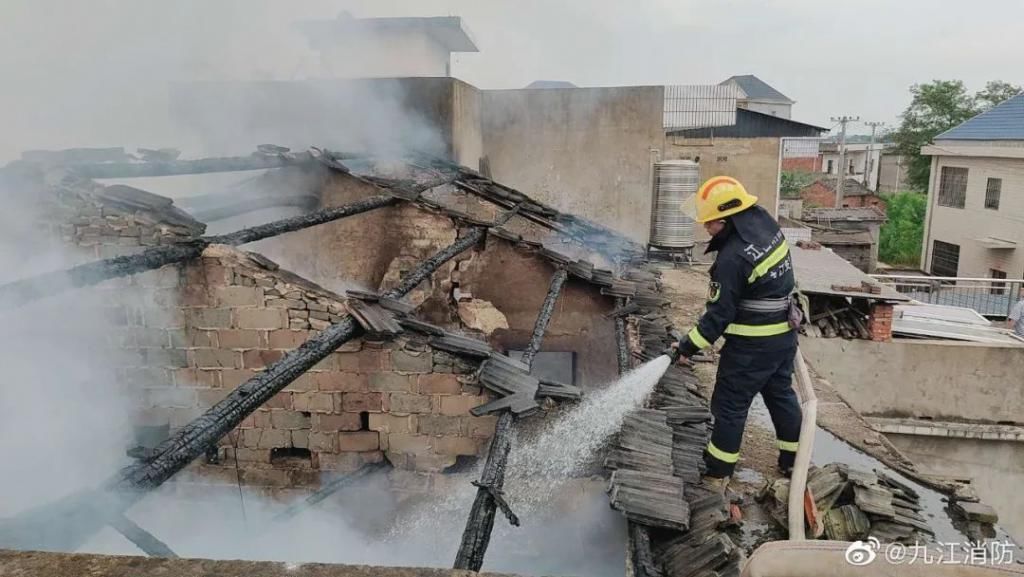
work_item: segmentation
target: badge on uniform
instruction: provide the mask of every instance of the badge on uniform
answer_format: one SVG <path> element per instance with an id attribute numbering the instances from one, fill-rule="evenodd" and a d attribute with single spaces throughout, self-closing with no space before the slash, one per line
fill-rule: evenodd
<path id="1" fill-rule="evenodd" d="M 720 296 L 721 288 L 721 284 L 717 282 L 710 282 L 709 286 L 708 295 L 708 303 L 714 303 L 718 301 Z"/>

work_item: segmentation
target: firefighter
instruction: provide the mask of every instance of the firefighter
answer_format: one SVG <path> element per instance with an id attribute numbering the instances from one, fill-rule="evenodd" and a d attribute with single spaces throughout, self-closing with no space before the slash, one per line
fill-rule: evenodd
<path id="1" fill-rule="evenodd" d="M 704 182 L 697 194 L 697 219 L 712 236 L 706 252 L 718 252 L 709 273 L 711 278 L 706 309 L 696 326 L 676 345 L 679 356 L 688 357 L 711 346 L 721 336 L 725 337 L 711 403 L 714 425 L 710 441 L 704 452 L 706 467 L 704 483 L 724 493 L 738 460 L 747 415 L 755 395 L 761 393 L 775 428 L 779 452 L 778 465 L 781 473 L 788 476 L 794 464 L 801 421 L 801 410 L 791 383 L 797 344 L 796 328 L 800 321 L 795 295 L 795 281 L 788 247 L 778 224 L 734 178 L 716 177 Z"/>

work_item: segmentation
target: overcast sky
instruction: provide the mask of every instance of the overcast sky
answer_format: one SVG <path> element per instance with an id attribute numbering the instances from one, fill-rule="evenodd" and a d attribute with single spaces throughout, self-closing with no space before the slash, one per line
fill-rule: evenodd
<path id="1" fill-rule="evenodd" d="M 735 74 L 756 74 L 795 101 L 794 119 L 830 126 L 829 117 L 844 114 L 893 123 L 908 103 L 908 86 L 934 79 L 962 79 L 974 90 L 992 78 L 1024 83 L 1024 0 L 976 0 L 967 4 L 942 0 L 864 0 L 840 3 L 815 0 L 336 0 L 2 0 L 0 8 L 0 161 L 25 148 L 129 144 L 143 129 L 158 146 L 173 130 L 158 121 L 166 115 L 166 84 L 170 81 L 222 79 L 284 79 L 320 76 L 318 58 L 290 23 L 300 19 L 335 17 L 343 9 L 358 17 L 460 15 L 476 40 L 480 53 L 456 55 L 453 74 L 482 88 L 517 88 L 537 79 L 568 80 L 582 86 L 715 83 Z"/>

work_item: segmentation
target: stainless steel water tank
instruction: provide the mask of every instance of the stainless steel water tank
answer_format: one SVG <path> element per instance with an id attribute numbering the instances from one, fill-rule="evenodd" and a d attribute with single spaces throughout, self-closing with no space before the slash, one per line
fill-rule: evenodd
<path id="1" fill-rule="evenodd" d="M 693 215 L 695 195 L 699 186 L 699 163 L 687 160 L 673 160 L 654 163 L 654 203 L 650 239 L 650 246 L 662 248 L 691 248 L 695 244 Z"/>

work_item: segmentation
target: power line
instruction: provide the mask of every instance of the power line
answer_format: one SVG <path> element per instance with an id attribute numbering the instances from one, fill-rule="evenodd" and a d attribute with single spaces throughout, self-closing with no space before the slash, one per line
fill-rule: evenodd
<path id="1" fill-rule="evenodd" d="M 868 149 L 867 158 L 865 162 L 865 169 L 863 183 L 868 189 L 877 190 L 877 182 L 874 189 L 871 186 L 871 178 L 874 173 L 875 164 L 874 155 L 874 149 L 876 129 L 885 125 L 885 123 L 880 121 L 865 121 L 864 125 L 871 127 L 871 132 L 870 143 Z"/>
<path id="2" fill-rule="evenodd" d="M 851 122 L 855 122 L 859 121 L 859 117 L 844 116 L 838 117 L 833 117 L 829 120 L 840 124 L 841 128 L 839 146 L 839 164 L 837 172 L 836 195 L 835 207 L 839 209 L 842 205 L 842 199 L 845 187 L 845 177 L 846 173 L 845 162 L 845 145 L 847 124 Z"/>

